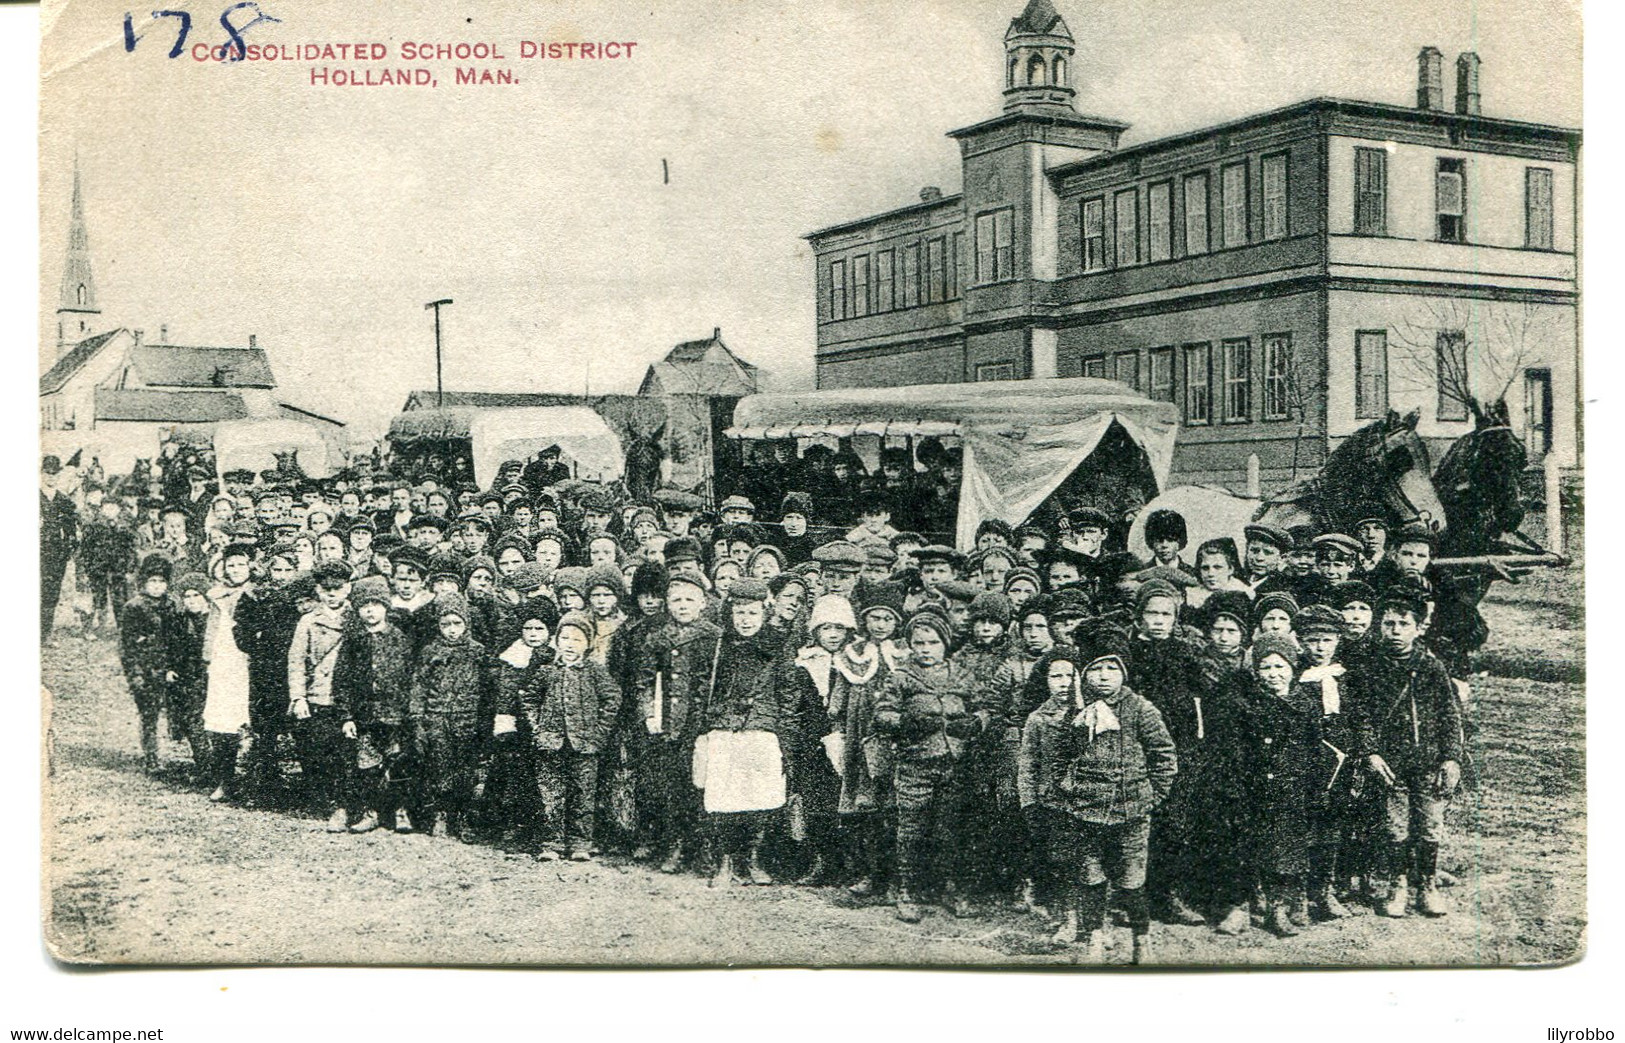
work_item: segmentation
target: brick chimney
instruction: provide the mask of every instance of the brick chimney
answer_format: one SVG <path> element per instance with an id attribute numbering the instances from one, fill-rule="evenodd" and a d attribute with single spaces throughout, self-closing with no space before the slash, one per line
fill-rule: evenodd
<path id="1" fill-rule="evenodd" d="M 922 202 L 933 202 L 942 199 L 942 192 L 940 188 L 936 186 L 924 186 L 920 192 L 920 198 Z"/>
<path id="2" fill-rule="evenodd" d="M 1437 47 L 1427 46 L 1421 50 L 1418 61 L 1417 109 L 1436 111 L 1444 111 L 1444 92 L 1442 66 L 1442 53 Z"/>
<path id="3" fill-rule="evenodd" d="M 167 324 L 160 325 L 160 332 L 159 343 L 164 344 L 170 344 Z"/>
<path id="4" fill-rule="evenodd" d="M 144 339 L 144 330 L 138 329 L 133 331 L 133 338 L 135 346 L 141 346 Z"/>
<path id="5" fill-rule="evenodd" d="M 713 332 L 713 340 L 720 340 L 720 327 L 714 327 Z"/>
<path id="6" fill-rule="evenodd" d="M 248 347 L 253 348 L 257 347 L 257 335 L 251 333 L 248 337 Z"/>
<path id="7" fill-rule="evenodd" d="M 1467 52 L 1459 55 L 1456 65 L 1456 88 L 1455 111 L 1459 114 L 1480 115 L 1480 70 L 1481 62 L 1479 56 L 1473 52 Z"/>

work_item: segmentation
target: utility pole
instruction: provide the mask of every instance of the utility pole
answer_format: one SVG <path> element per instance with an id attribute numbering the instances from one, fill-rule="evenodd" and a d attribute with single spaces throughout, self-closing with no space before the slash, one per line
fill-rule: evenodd
<path id="1" fill-rule="evenodd" d="M 452 299 L 447 298 L 430 302 L 425 305 L 426 310 L 431 309 L 435 312 L 435 335 L 437 408 L 443 407 L 442 355 L 441 344 L 441 332 L 440 309 L 442 305 L 449 305 L 453 303 Z"/>

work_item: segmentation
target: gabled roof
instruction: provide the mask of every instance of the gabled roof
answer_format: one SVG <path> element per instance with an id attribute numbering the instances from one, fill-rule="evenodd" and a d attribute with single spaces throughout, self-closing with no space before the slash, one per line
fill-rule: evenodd
<path id="1" fill-rule="evenodd" d="M 217 391 L 180 391 L 145 389 L 116 389 L 98 388 L 95 395 L 95 421 L 129 421 L 171 423 L 203 423 L 247 418 L 248 411 L 241 395 L 235 392 Z"/>
<path id="2" fill-rule="evenodd" d="M 674 346 L 663 359 L 651 365 L 640 388 L 640 395 L 654 392 L 726 396 L 754 394 L 758 391 L 758 368 L 735 355 L 722 340 L 719 328 L 711 338 L 682 342 Z"/>
<path id="3" fill-rule="evenodd" d="M 121 330 L 115 329 L 81 341 L 62 357 L 40 378 L 39 391 L 42 395 L 59 391 L 73 375 L 99 353 Z"/>
<path id="4" fill-rule="evenodd" d="M 174 346 L 170 345 L 142 345 L 131 349 L 130 357 L 140 383 L 150 387 L 241 387 L 270 389 L 276 386 L 265 352 L 259 348 Z"/>

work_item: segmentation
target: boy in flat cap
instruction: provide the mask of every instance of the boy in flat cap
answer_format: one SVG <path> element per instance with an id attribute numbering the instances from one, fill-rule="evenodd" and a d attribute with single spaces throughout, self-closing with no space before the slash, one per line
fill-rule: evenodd
<path id="1" fill-rule="evenodd" d="M 313 594 L 308 585 L 299 583 L 294 545 L 278 542 L 266 553 L 265 578 L 239 597 L 233 623 L 234 641 L 248 658 L 250 742 L 247 770 L 254 800 L 269 801 L 280 793 L 281 787 L 276 750 L 277 739 L 288 730 L 288 652 L 301 616 L 301 598 Z"/>
<path id="2" fill-rule="evenodd" d="M 167 686 L 178 678 L 177 661 L 181 652 L 175 602 L 168 596 L 173 564 L 162 554 L 152 554 L 143 559 L 137 572 L 137 594 L 124 605 L 120 617 L 120 660 L 138 712 L 143 766 L 149 774 L 157 772 L 159 765 L 158 721 L 164 708 Z"/>
<path id="3" fill-rule="evenodd" d="M 1256 523 L 1247 525 L 1244 530 L 1246 539 L 1245 562 L 1246 575 L 1242 579 L 1251 593 L 1259 593 L 1267 582 L 1272 583 L 1271 589 L 1286 582 L 1278 576 L 1286 566 L 1285 556 L 1292 546 L 1292 539 L 1286 532 L 1273 525 Z"/>
<path id="4" fill-rule="evenodd" d="M 352 583 L 351 602 L 362 630 L 345 634 L 332 680 L 336 705 L 344 706 L 357 731 L 356 761 L 342 804 L 360 815 L 349 828 L 354 833 L 370 832 L 382 825 L 404 834 L 413 828 L 407 809 L 413 786 L 411 776 L 411 740 L 406 728 L 409 718 L 409 698 L 414 664 L 412 639 L 390 619 L 391 591 L 388 583 L 382 576 L 369 576 Z"/>
<path id="5" fill-rule="evenodd" d="M 357 730 L 343 690 L 334 680 L 343 641 L 364 641 L 362 626 L 349 606 L 350 570 L 343 562 L 323 562 L 314 573 L 318 606 L 299 620 L 289 648 L 287 661 L 290 716 L 308 801 L 328 816 L 327 832 L 345 832 L 350 824 L 349 812 L 342 802 L 350 786 L 350 773 Z"/>
<path id="6" fill-rule="evenodd" d="M 1445 836 L 1444 810 L 1460 781 L 1464 750 L 1460 706 L 1446 669 L 1422 642 L 1427 608 L 1425 590 L 1413 582 L 1391 584 L 1379 597 L 1380 650 L 1366 658 L 1356 681 L 1356 756 L 1362 760 L 1380 788 L 1387 846 L 1375 875 L 1379 913 L 1392 917 L 1404 917 L 1408 907 L 1408 877 L 1414 877 L 1417 910 L 1428 916 L 1443 916 L 1447 910 L 1436 886 L 1439 847 Z"/>

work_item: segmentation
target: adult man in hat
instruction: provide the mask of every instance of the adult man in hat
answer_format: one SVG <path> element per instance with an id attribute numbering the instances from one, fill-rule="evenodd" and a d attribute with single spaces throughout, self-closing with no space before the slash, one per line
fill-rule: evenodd
<path id="1" fill-rule="evenodd" d="M 791 491 L 785 495 L 780 508 L 780 521 L 782 532 L 775 541 L 789 565 L 794 566 L 811 559 L 813 549 L 812 540 L 807 531 L 813 512 L 812 497 L 807 492 Z"/>
<path id="2" fill-rule="evenodd" d="M 78 546 L 78 521 L 77 510 L 71 498 L 57 486 L 63 471 L 60 459 L 54 455 L 45 455 L 42 460 L 40 486 L 41 554 L 41 640 L 45 641 L 51 630 L 66 567 Z"/>
<path id="3" fill-rule="evenodd" d="M 538 451 L 535 458 L 524 467 L 521 480 L 532 492 L 539 492 L 567 480 L 571 477 L 568 467 L 561 462 L 562 449 L 556 444 L 551 444 Z"/>
<path id="4" fill-rule="evenodd" d="M 666 532 L 673 537 L 681 537 L 690 535 L 690 526 L 694 517 L 703 506 L 701 498 L 691 492 L 675 489 L 661 489 L 654 492 L 653 498 L 664 512 Z"/>
<path id="5" fill-rule="evenodd" d="M 728 496 L 720 505 L 719 510 L 722 524 L 727 525 L 747 524 L 753 522 L 755 515 L 755 504 L 747 497 L 738 493 Z"/>

